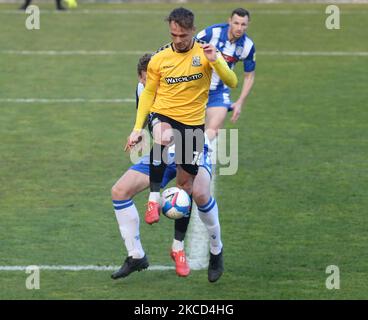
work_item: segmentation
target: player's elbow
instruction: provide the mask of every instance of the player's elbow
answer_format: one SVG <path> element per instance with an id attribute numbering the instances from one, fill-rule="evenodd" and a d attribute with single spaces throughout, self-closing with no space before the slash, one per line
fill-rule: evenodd
<path id="1" fill-rule="evenodd" d="M 255 71 L 250 71 L 252 72 L 245 72 L 244 79 L 244 80 L 248 82 L 252 82 L 253 83 L 255 79 Z"/>

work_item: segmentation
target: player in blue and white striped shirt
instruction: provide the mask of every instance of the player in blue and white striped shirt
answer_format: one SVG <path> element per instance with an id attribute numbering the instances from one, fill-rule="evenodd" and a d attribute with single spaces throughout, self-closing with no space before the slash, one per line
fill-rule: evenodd
<path id="1" fill-rule="evenodd" d="M 254 82 L 255 74 L 256 59 L 255 46 L 253 42 L 245 33 L 249 25 L 250 15 L 248 11 L 242 8 L 238 8 L 233 11 L 227 23 L 213 25 L 199 32 L 196 37 L 198 39 L 214 45 L 221 53 L 232 70 L 238 61 L 243 61 L 244 77 L 243 86 L 239 97 L 233 104 L 230 99 L 230 90 L 221 80 L 217 74 L 213 72 L 206 113 L 206 127 L 208 136 L 211 141 L 222 127 L 228 111 L 234 111 L 230 121 L 236 122 L 240 115 L 243 106 L 250 92 Z"/>

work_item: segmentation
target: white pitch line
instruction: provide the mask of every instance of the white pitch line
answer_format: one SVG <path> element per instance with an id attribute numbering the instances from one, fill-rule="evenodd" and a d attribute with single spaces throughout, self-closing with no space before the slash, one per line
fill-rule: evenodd
<path id="1" fill-rule="evenodd" d="M 79 98 L 63 99 L 41 98 L 0 98 L 0 103 L 120 103 L 135 102 L 136 100 L 132 98 L 116 99 L 93 99 Z"/>
<path id="2" fill-rule="evenodd" d="M 40 266 L 34 265 L 28 266 L 0 266 L 0 271 L 26 271 L 30 267 L 37 267 L 41 270 L 60 271 L 113 271 L 118 269 L 122 266 L 108 266 L 86 265 L 38 265 Z M 152 271 L 161 271 L 172 270 L 176 268 L 173 266 L 154 265 L 147 268 L 147 270 Z"/>
<path id="3" fill-rule="evenodd" d="M 140 14 L 145 15 L 167 15 L 168 11 L 158 10 L 130 10 L 118 9 L 114 10 L 102 9 L 91 9 L 71 10 L 64 12 L 60 12 L 56 10 L 46 10 L 41 8 L 40 10 L 41 14 L 52 14 L 69 15 L 92 14 L 101 14 L 124 15 Z M 316 15 L 318 14 L 325 15 L 324 8 L 320 10 L 285 10 L 269 10 L 255 9 L 250 12 L 254 15 L 297 15 Z M 228 11 L 221 10 L 215 11 L 208 10 L 208 11 L 199 10 L 195 13 L 203 15 L 228 14 Z M 341 10 L 341 15 L 362 14 L 367 14 L 368 10 Z M 25 11 L 15 10 L 1 10 L 0 14 L 20 14 L 25 15 Z"/>
<path id="4" fill-rule="evenodd" d="M 129 50 L 125 51 L 105 50 L 96 51 L 80 50 L 59 50 L 15 50 L 0 50 L 0 54 L 9 55 L 47 55 L 51 56 L 76 55 L 74 56 L 83 55 L 95 55 L 99 56 L 120 55 L 141 55 L 148 52 L 152 52 L 155 50 Z M 256 55 L 275 56 L 353 56 L 364 57 L 368 56 L 368 51 L 258 51 Z"/>
<path id="5" fill-rule="evenodd" d="M 261 55 L 280 56 L 278 55 L 285 56 L 368 56 L 368 51 L 260 51 L 256 53 L 258 54 L 256 55 Z"/>
<path id="6" fill-rule="evenodd" d="M 119 9 L 115 10 L 93 9 L 69 10 L 64 12 L 62 12 L 56 10 L 52 10 L 44 9 L 40 8 L 40 14 L 48 14 L 69 15 L 92 14 L 99 14 L 126 15 L 126 14 L 130 15 L 134 14 L 151 15 L 157 14 L 158 15 L 166 15 L 167 13 L 166 11 L 152 10 L 129 10 Z M 19 14 L 26 15 L 25 11 L 17 10 L 0 10 L 0 14 Z"/>
<path id="7" fill-rule="evenodd" d="M 0 50 L 0 54 L 11 55 L 48 55 L 53 56 L 68 55 L 66 56 L 73 55 L 99 55 L 103 56 L 116 55 L 141 55 L 147 53 L 155 51 L 153 50 L 141 51 L 137 50 L 133 51 L 126 51 L 104 50 L 90 50 L 92 51 L 84 50 Z"/>

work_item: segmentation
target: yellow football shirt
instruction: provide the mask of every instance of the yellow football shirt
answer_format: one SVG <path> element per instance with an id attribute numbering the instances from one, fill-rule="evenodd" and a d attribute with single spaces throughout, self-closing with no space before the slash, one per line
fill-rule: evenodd
<path id="1" fill-rule="evenodd" d="M 140 98 L 135 126 L 134 130 L 140 130 L 149 112 L 155 112 L 169 117 L 184 124 L 191 125 L 202 125 L 205 121 L 205 109 L 207 102 L 212 73 L 212 67 L 216 70 L 222 80 L 231 87 L 235 87 L 237 83 L 237 79 L 235 74 L 228 66 L 220 54 L 218 56 L 216 61 L 210 63 L 206 57 L 203 50 L 198 42 L 194 41 L 193 46 L 189 51 L 181 53 L 175 51 L 171 43 L 163 47 L 153 56 L 148 64 L 146 86 Z"/>
<path id="2" fill-rule="evenodd" d="M 168 46 L 154 55 L 148 65 L 147 82 L 153 82 L 158 84 L 155 100 L 150 111 L 162 114 L 182 123 L 190 125 L 197 125 L 204 124 L 205 114 L 205 108 L 208 98 L 208 93 L 211 80 L 212 69 L 199 44 L 195 41 L 193 48 L 187 52 L 181 53 L 174 51 L 171 45 Z"/>

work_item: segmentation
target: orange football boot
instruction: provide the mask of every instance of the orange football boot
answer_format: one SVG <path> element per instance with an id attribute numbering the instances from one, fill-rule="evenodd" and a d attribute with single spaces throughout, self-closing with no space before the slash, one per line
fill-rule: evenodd
<path id="1" fill-rule="evenodd" d="M 160 204 L 154 201 L 149 201 L 147 207 L 147 209 L 145 215 L 145 221 L 147 224 L 151 224 L 156 223 L 159 221 L 160 217 Z"/>
<path id="2" fill-rule="evenodd" d="M 178 276 L 184 277 L 188 276 L 190 272 L 190 268 L 186 258 L 185 252 L 184 250 L 176 251 L 171 250 L 171 258 L 174 260 L 176 268 L 176 272 Z"/>

